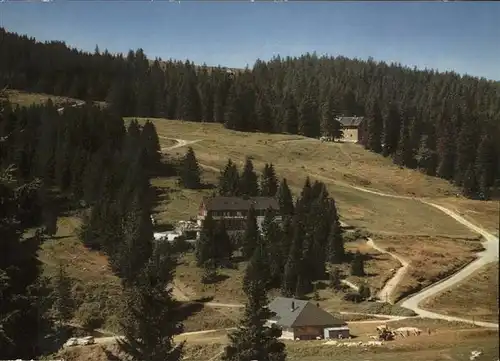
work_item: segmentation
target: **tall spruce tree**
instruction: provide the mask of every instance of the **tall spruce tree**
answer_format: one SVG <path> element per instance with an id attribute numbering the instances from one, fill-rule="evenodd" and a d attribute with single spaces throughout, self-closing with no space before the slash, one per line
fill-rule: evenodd
<path id="1" fill-rule="evenodd" d="M 145 150 L 146 160 L 146 167 L 150 172 L 158 169 L 161 161 L 161 149 L 159 139 L 154 124 L 148 119 L 142 128 L 140 138 L 142 144 L 142 148 Z"/>
<path id="2" fill-rule="evenodd" d="M 294 205 L 293 201 L 292 194 L 288 185 L 286 178 L 283 178 L 279 185 L 277 195 L 278 201 L 280 208 L 280 213 L 284 216 L 292 216 L 294 213 Z"/>
<path id="3" fill-rule="evenodd" d="M 219 177 L 219 182 L 218 191 L 219 195 L 224 196 L 237 196 L 240 194 L 239 189 L 240 180 L 239 177 L 239 173 L 236 164 L 233 163 L 231 159 L 228 159 L 228 162 Z"/>
<path id="4" fill-rule="evenodd" d="M 278 190 L 278 182 L 276 174 L 274 167 L 272 163 L 270 164 L 266 163 L 262 173 L 261 181 L 260 186 L 260 195 L 263 196 L 274 197 Z"/>
<path id="5" fill-rule="evenodd" d="M 199 267 L 203 266 L 206 262 L 210 261 L 214 261 L 217 257 L 216 242 L 216 224 L 210 212 L 204 220 L 202 226 L 199 239 L 197 240 L 196 245 L 195 253 L 197 266 Z"/>
<path id="6" fill-rule="evenodd" d="M 360 277 L 365 275 L 364 266 L 364 259 L 362 255 L 358 250 L 354 255 L 350 265 L 351 266 L 350 271 L 351 271 L 351 275 L 356 276 L 360 276 Z"/>
<path id="7" fill-rule="evenodd" d="M 247 214 L 245 230 L 243 235 L 242 242 L 242 254 L 245 259 L 249 259 L 253 254 L 256 248 L 260 241 L 260 232 L 257 224 L 256 213 L 255 207 L 251 206 Z"/>
<path id="8" fill-rule="evenodd" d="M 178 361 L 182 360 L 184 342 L 175 344 L 173 340 L 175 336 L 181 333 L 183 329 L 182 322 L 187 316 L 180 303 L 173 298 L 172 291 L 167 285 L 172 284 L 176 262 L 169 244 L 163 244 L 162 247 L 155 248 L 152 256 L 139 272 L 134 283 L 125 289 L 125 309 L 121 320 L 121 324 L 125 337 L 117 341 L 120 350 L 128 355 L 127 360 L 142 361 Z"/>
<path id="9" fill-rule="evenodd" d="M 215 256 L 214 263 L 219 266 L 228 265 L 231 259 L 233 250 L 233 246 L 224 221 L 219 221 L 221 222 L 217 222 L 214 233 L 215 233 L 214 241 L 215 252 Z"/>
<path id="10" fill-rule="evenodd" d="M 344 246 L 342 231 L 336 208 L 334 208 L 332 212 L 332 216 L 328 238 L 328 244 L 327 248 L 328 256 L 328 261 L 331 263 L 338 264 L 344 262 L 346 256 Z"/>
<path id="11" fill-rule="evenodd" d="M 262 224 L 262 243 L 268 257 L 269 271 L 269 285 L 278 287 L 281 283 L 282 273 L 286 259 L 286 253 L 283 253 L 283 248 L 282 244 L 283 238 L 283 233 L 275 219 L 276 211 L 272 209 L 267 209 L 265 213 L 264 220 Z"/>
<path id="12" fill-rule="evenodd" d="M 201 185 L 201 171 L 193 149 L 189 147 L 182 161 L 181 169 L 180 174 L 180 179 L 184 187 L 190 189 L 198 189 Z"/>
<path id="13" fill-rule="evenodd" d="M 61 262 L 58 267 L 58 271 L 53 281 L 53 297 L 54 301 L 53 306 L 54 314 L 55 318 L 59 325 L 62 325 L 70 321 L 73 316 L 74 312 L 74 302 L 72 298 L 72 281 L 65 270 L 63 265 Z"/>
<path id="14" fill-rule="evenodd" d="M 39 232 L 27 239 L 23 239 L 23 230 L 18 219 L 20 210 L 19 196 L 23 193 L 37 191 L 40 182 L 31 182 L 20 187 L 15 184 L 13 168 L 0 170 L 0 232 L 0 283 L 0 292 L 1 296 L 0 309 L 0 359 L 25 359 L 38 358 L 41 354 L 41 341 L 44 335 L 40 335 L 40 316 L 38 307 L 41 296 L 38 292 L 38 285 L 41 273 L 41 264 L 37 257 L 37 253 L 42 240 Z"/>
<path id="15" fill-rule="evenodd" d="M 251 361 L 255 360 L 264 361 L 286 361 L 285 345 L 278 340 L 282 333 L 281 329 L 274 325 L 268 328 L 265 324 L 273 316 L 272 312 L 267 308 L 268 301 L 266 289 L 267 279 L 267 275 L 264 271 L 267 264 L 267 260 L 262 247 L 256 248 L 244 277 L 244 289 L 247 299 L 243 316 L 239 328 L 229 334 L 229 344 L 226 348 L 222 356 L 222 360 L 227 361 Z"/>
<path id="16" fill-rule="evenodd" d="M 374 101 L 370 108 L 369 112 L 368 131 L 368 138 L 366 148 L 372 150 L 373 152 L 380 153 L 382 152 L 381 140 L 383 129 L 383 120 L 381 112 L 378 101 Z"/>
<path id="17" fill-rule="evenodd" d="M 248 156 L 246 159 L 244 168 L 240 178 L 239 185 L 239 195 L 250 197 L 258 196 L 259 192 L 258 182 L 258 178 L 253 166 L 252 160 Z"/>

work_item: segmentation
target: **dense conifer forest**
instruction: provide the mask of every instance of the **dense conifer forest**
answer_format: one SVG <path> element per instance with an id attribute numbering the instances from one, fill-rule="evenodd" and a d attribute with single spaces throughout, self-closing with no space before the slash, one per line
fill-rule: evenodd
<path id="1" fill-rule="evenodd" d="M 420 169 L 427 174 L 442 177 L 462 187 L 466 196 L 488 198 L 493 187 L 500 184 L 500 144 L 496 141 L 500 135 L 500 83 L 449 72 L 441 73 L 431 70 L 419 70 L 383 62 L 355 60 L 339 57 L 319 57 L 314 54 L 307 54 L 297 58 L 275 58 L 267 62 L 257 60 L 253 68 L 235 72 L 219 67 L 196 66 L 191 62 L 148 60 L 142 49 L 123 55 L 113 55 L 96 47 L 94 54 L 69 48 L 62 42 L 43 43 L 0 29 L 2 53 L 0 60 L 0 85 L 15 89 L 61 95 L 88 100 L 107 100 L 118 115 L 161 117 L 185 120 L 223 123 L 227 128 L 244 131 L 281 132 L 317 137 L 329 130 L 336 114 L 367 116 L 364 147 L 392 159 L 400 166 Z"/>

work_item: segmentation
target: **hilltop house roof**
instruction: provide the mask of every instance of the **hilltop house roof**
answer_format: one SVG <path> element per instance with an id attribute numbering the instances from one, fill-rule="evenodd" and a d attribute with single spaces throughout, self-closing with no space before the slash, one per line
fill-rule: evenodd
<path id="1" fill-rule="evenodd" d="M 275 321 L 279 325 L 285 327 L 318 326 L 342 326 L 346 324 L 346 322 L 335 317 L 319 307 L 308 301 L 300 300 L 292 298 L 276 297 L 268 306 L 269 310 L 276 314 L 270 319 Z"/>
<path id="2" fill-rule="evenodd" d="M 358 127 L 361 123 L 363 121 L 364 117 L 359 117 L 353 116 L 355 117 L 338 117 L 337 119 L 341 124 L 341 125 L 345 127 L 350 126 Z"/>
<path id="3" fill-rule="evenodd" d="M 251 197 L 247 198 L 239 197 L 235 197 L 217 196 L 215 197 L 204 197 L 202 202 L 207 210 L 214 211 L 237 211 L 242 210 L 246 211 L 252 206 L 257 210 L 265 210 L 270 208 L 274 210 L 279 210 L 279 205 L 276 199 L 272 197 Z"/>

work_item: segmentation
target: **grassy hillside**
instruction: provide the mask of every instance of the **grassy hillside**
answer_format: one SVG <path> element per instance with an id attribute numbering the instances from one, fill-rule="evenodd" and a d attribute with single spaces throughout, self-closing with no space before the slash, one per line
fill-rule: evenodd
<path id="1" fill-rule="evenodd" d="M 499 283 L 499 267 L 498 263 L 493 263 L 484 267 L 462 283 L 435 296 L 427 300 L 423 304 L 424 308 L 446 314 L 461 317 L 473 317 L 479 321 L 498 322 L 499 314 L 498 304 L 499 302 L 499 293 L 498 289 Z"/>
<path id="2" fill-rule="evenodd" d="M 398 168 L 388 159 L 365 150 L 360 146 L 354 144 L 336 143 L 323 143 L 317 140 L 298 136 L 237 132 L 225 129 L 220 124 L 185 122 L 161 119 L 153 119 L 160 136 L 200 141 L 192 145 L 198 159 L 210 179 L 215 181 L 218 172 L 226 163 L 229 157 L 241 167 L 246 156 L 251 156 L 255 166 L 259 171 L 267 161 L 274 164 L 279 177 L 286 177 L 296 193 L 300 190 L 307 176 L 324 182 L 336 200 L 339 208 L 342 220 L 347 223 L 374 232 L 393 232 L 406 234 L 445 235 L 460 237 L 474 236 L 470 231 L 441 212 L 416 200 L 391 198 L 360 191 L 351 186 L 358 186 L 395 195 L 449 199 L 464 199 L 457 195 L 458 190 L 448 182 L 441 179 L 427 176 L 417 171 Z M 183 192 L 184 202 L 179 201 L 179 194 L 175 196 L 175 208 L 194 210 L 202 196 L 199 192 Z M 498 218 L 498 213 L 484 211 L 486 219 L 491 222 Z M 173 150 L 170 156 L 181 156 L 186 152 L 186 147 Z M 482 202 L 466 201 L 473 203 L 477 209 L 482 209 Z M 177 216 L 177 210 L 172 210 L 172 216 Z M 165 187 L 173 188 L 167 181 Z M 182 217 L 188 215 L 184 210 Z M 156 180 L 161 186 L 162 180 Z M 167 140 L 160 138 L 160 143 Z M 166 213 L 169 207 L 165 205 Z"/>

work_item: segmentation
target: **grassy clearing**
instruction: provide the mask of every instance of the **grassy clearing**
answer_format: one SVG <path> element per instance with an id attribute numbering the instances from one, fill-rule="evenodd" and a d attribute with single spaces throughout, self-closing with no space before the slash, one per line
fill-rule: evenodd
<path id="1" fill-rule="evenodd" d="M 203 197 L 211 195 L 213 191 L 212 189 L 202 189 L 196 190 L 186 189 L 179 186 L 177 177 L 158 177 L 152 179 L 151 183 L 159 192 L 159 204 L 153 210 L 155 217 L 160 224 L 166 224 L 181 220 L 187 220 L 197 215 L 199 206 Z M 216 184 L 218 174 L 212 171 L 204 171 L 202 175 L 202 182 L 209 184 Z"/>
<path id="2" fill-rule="evenodd" d="M 342 220 L 349 224 L 372 231 L 389 231 L 411 233 L 421 232 L 427 234 L 447 234 L 457 236 L 472 236 L 470 231 L 439 211 L 417 201 L 389 198 L 352 189 L 347 185 L 356 185 L 394 194 L 434 197 L 443 197 L 458 193 L 456 189 L 446 181 L 436 178 L 426 176 L 418 172 L 397 167 L 384 157 L 371 153 L 354 144 L 326 143 L 298 136 L 235 132 L 223 128 L 220 124 L 204 123 L 194 123 L 157 119 L 153 119 L 160 136 L 191 140 L 203 139 L 192 145 L 201 164 L 213 172 L 225 166 L 228 156 L 241 166 L 246 156 L 252 156 L 257 170 L 261 170 L 266 162 L 272 162 L 275 166 L 279 177 L 286 177 L 296 194 L 299 191 L 308 175 L 325 183 L 337 202 Z M 187 150 L 180 148 L 172 151 L 172 156 L 181 156 Z M 160 142 L 166 140 L 160 137 Z"/>
<path id="3" fill-rule="evenodd" d="M 499 267 L 498 263 L 492 263 L 484 267 L 469 278 L 456 286 L 441 293 L 427 300 L 423 304 L 423 308 L 453 316 L 466 317 L 481 321 L 498 322 L 499 313 L 498 311 L 499 293 L 498 289 L 499 285 Z"/>
<path id="4" fill-rule="evenodd" d="M 245 301 L 245 297 L 242 290 L 242 283 L 246 262 L 235 263 L 235 269 L 220 269 L 218 282 L 211 284 L 205 284 L 201 283 L 201 279 L 203 271 L 196 266 L 194 254 L 191 252 L 183 255 L 176 270 L 176 278 L 175 285 L 179 288 L 190 298 L 212 297 L 214 302 L 229 303 L 241 303 Z"/>
<path id="5" fill-rule="evenodd" d="M 188 332 L 206 330 L 215 330 L 236 327 L 238 324 L 243 310 L 239 308 L 218 308 L 205 306 L 200 312 L 195 314 L 184 321 L 184 331 Z"/>
<path id="6" fill-rule="evenodd" d="M 76 217 L 59 217 L 58 222 L 58 229 L 56 235 L 42 244 L 39 254 L 39 258 L 43 263 L 45 275 L 51 277 L 57 272 L 59 263 L 64 266 L 68 274 L 74 280 L 73 297 L 78 306 L 75 317 L 75 322 L 82 324 L 90 316 L 102 319 L 102 328 L 115 332 L 119 330 L 117 312 L 121 302 L 121 288 L 119 280 L 109 269 L 107 258 L 100 253 L 86 249 L 81 243 L 76 235 L 76 231 L 80 224 L 80 220 Z"/>
<path id="7" fill-rule="evenodd" d="M 374 242 L 378 245 L 402 257 L 410 262 L 409 269 L 396 288 L 391 298 L 396 301 L 456 272 L 457 270 L 475 258 L 475 253 L 483 249 L 479 241 L 453 239 L 440 237 L 392 236 L 381 236 L 374 238 Z"/>
<path id="8" fill-rule="evenodd" d="M 36 104 L 42 104 L 46 103 L 50 98 L 55 105 L 62 104 L 68 102 L 72 102 L 81 101 L 81 100 L 68 97 L 58 96 L 48 94 L 40 93 L 31 93 L 15 90 L 7 90 L 6 92 L 8 100 L 12 103 L 21 106 L 28 106 Z M 95 104 L 103 107 L 107 104 L 104 102 L 95 102 Z"/>

